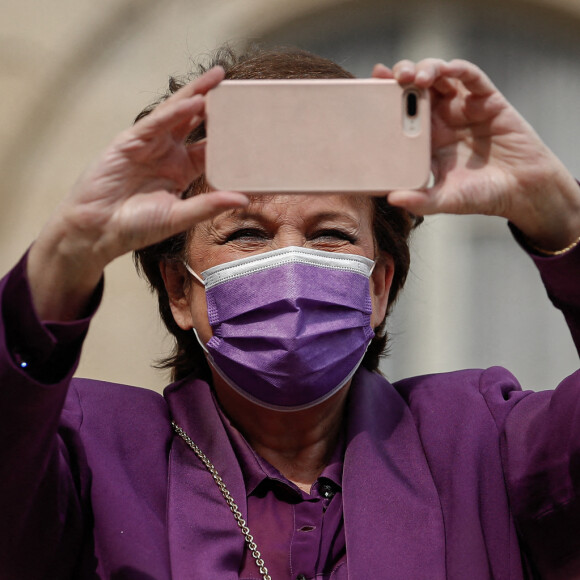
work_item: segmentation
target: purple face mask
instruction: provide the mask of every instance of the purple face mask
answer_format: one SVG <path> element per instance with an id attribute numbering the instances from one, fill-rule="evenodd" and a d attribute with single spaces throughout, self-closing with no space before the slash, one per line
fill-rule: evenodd
<path id="1" fill-rule="evenodd" d="M 295 410 L 309 407 L 324 401 L 348 382 L 360 364 L 374 333 L 370 324 L 372 309 L 369 287 L 369 278 L 374 265 L 373 261 L 357 255 L 328 252 L 296 247 L 288 247 L 219 265 L 202 272 L 206 293 L 209 321 L 214 335 L 204 347 L 211 364 L 226 382 L 245 397 L 265 407 L 282 410 Z M 188 267 L 192 274 L 200 278 Z"/>

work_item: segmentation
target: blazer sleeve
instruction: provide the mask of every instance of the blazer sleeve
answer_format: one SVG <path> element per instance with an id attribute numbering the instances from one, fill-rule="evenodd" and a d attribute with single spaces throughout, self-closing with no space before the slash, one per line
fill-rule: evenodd
<path id="1" fill-rule="evenodd" d="M 79 471 L 71 450 L 75 448 L 76 433 L 82 420 L 80 408 L 69 404 L 64 424 L 61 416 L 69 385 L 78 363 L 81 348 L 91 317 L 71 323 L 41 323 L 36 316 L 26 275 L 26 255 L 0 283 L 0 558 L 0 578 L 71 578 L 83 538 L 86 518 L 81 505 L 84 490 L 88 484 L 86 476 Z M 97 308 L 102 290 L 102 282 L 91 303 L 91 314 Z"/>
<path id="2" fill-rule="evenodd" d="M 538 392 L 521 392 L 517 383 L 496 369 L 490 369 L 481 375 L 480 389 L 498 425 L 502 458 L 510 506 L 523 547 L 531 556 L 544 578 L 559 579 L 580 578 L 580 370 L 574 373 L 561 382 L 555 390 Z M 552 257 L 533 256 L 551 301 L 564 315 L 577 348 L 580 353 L 580 246 L 564 254 Z"/>

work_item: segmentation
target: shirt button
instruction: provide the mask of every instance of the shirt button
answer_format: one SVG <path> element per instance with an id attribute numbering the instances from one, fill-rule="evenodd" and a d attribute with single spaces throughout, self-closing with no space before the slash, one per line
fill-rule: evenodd
<path id="1" fill-rule="evenodd" d="M 336 494 L 336 492 L 332 485 L 327 483 L 325 483 L 320 486 L 319 491 L 323 498 L 330 499 Z"/>

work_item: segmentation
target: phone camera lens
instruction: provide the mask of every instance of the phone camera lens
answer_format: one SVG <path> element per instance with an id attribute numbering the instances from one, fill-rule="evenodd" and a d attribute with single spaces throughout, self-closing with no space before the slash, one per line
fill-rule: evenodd
<path id="1" fill-rule="evenodd" d="M 408 117 L 415 117 L 418 112 L 418 103 L 417 94 L 411 91 L 407 93 L 406 103 L 407 113 Z"/>

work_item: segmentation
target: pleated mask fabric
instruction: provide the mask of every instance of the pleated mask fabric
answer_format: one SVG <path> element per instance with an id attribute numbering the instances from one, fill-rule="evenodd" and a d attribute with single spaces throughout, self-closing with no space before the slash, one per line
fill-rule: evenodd
<path id="1" fill-rule="evenodd" d="M 225 381 L 245 397 L 265 407 L 284 410 L 308 408 L 325 400 L 346 384 L 359 366 L 374 335 L 370 322 L 372 311 L 369 280 L 374 264 L 373 260 L 357 255 L 323 251 L 291 246 L 218 265 L 201 273 L 205 287 L 209 321 L 214 335 L 205 346 L 209 361 Z"/>

